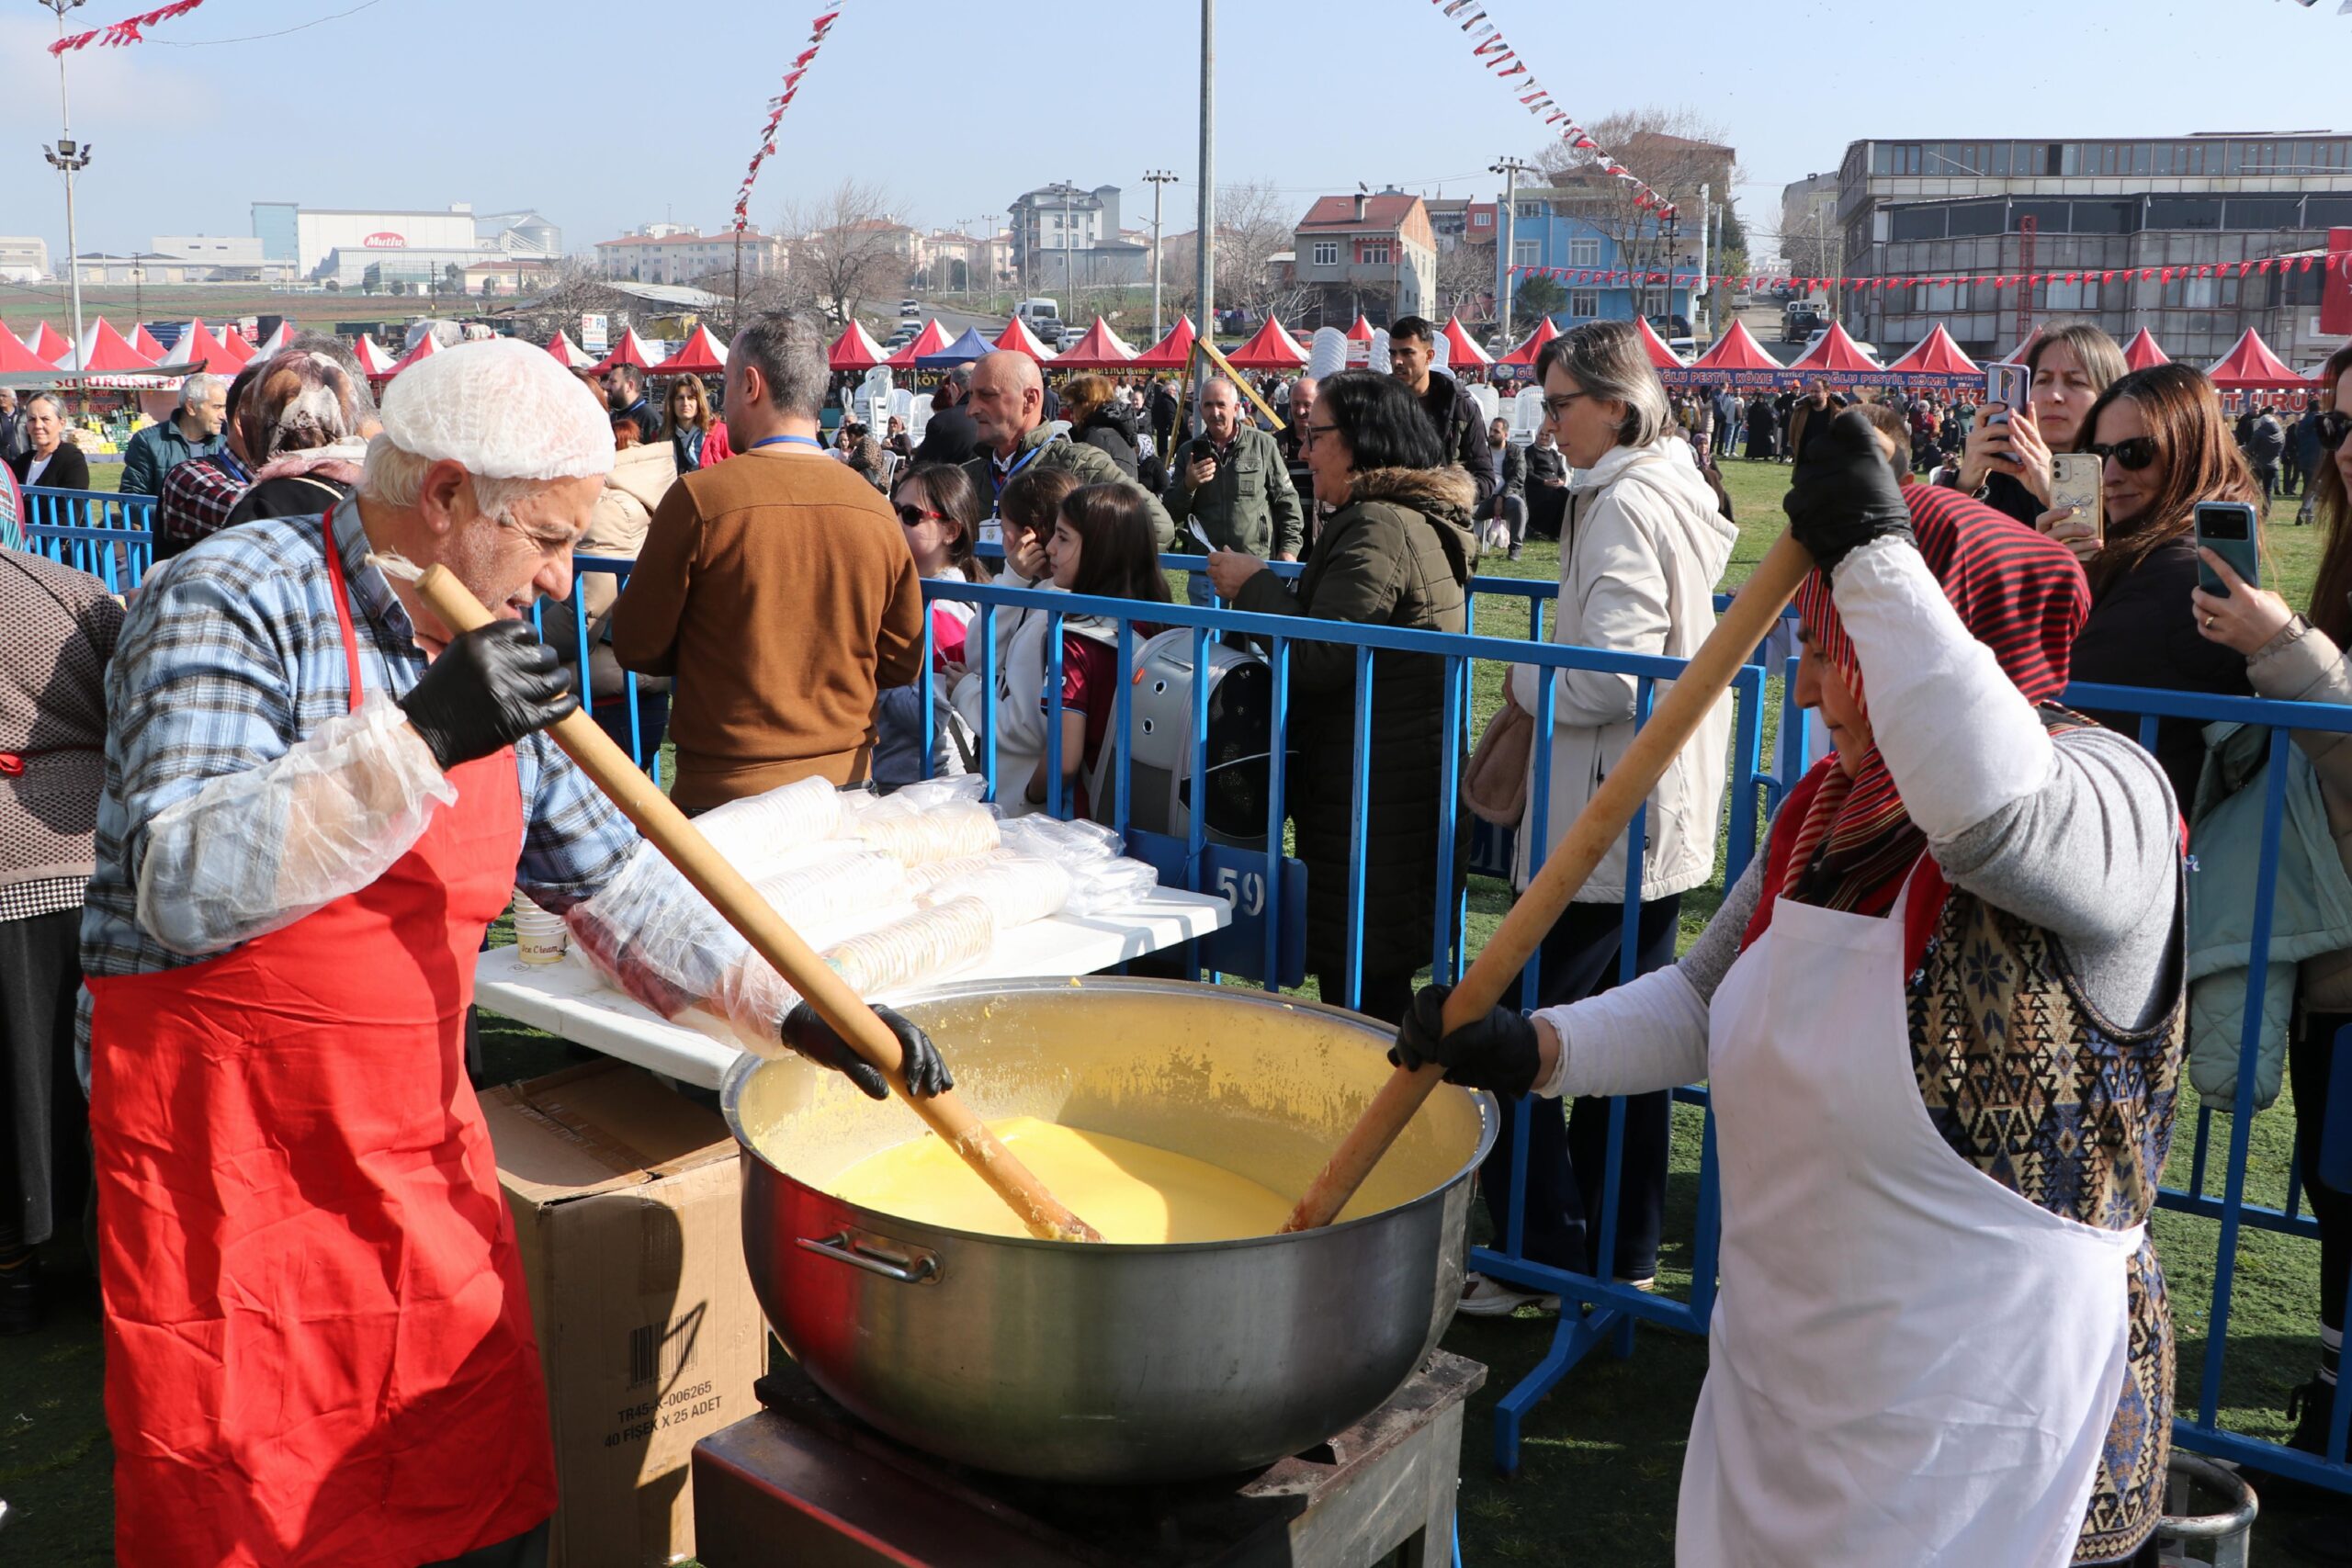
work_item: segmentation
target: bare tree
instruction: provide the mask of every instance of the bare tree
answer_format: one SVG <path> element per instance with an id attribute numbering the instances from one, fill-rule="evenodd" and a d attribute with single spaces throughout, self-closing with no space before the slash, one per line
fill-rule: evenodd
<path id="1" fill-rule="evenodd" d="M 1687 107 L 1647 108 L 1615 114 L 1587 128 L 1591 140 L 1647 185 L 1675 215 L 1661 221 L 1657 207 L 1640 204 L 1634 186 L 1607 174 L 1593 153 L 1554 141 L 1536 153 L 1553 186 L 1545 198 L 1566 215 L 1581 219 L 1614 245 L 1617 269 L 1641 273 L 1692 272 L 1700 253 L 1701 186 L 1706 185 L 1714 202 L 1728 205 L 1739 175 L 1735 155 L 1719 127 Z"/>
<path id="2" fill-rule="evenodd" d="M 1246 308 L 1260 319 L 1295 312 L 1305 293 L 1291 278 L 1288 269 L 1277 268 L 1275 258 L 1293 250 L 1295 242 L 1295 207 L 1269 179 L 1219 187 L 1216 256 L 1217 293 L 1222 300 Z"/>
<path id="3" fill-rule="evenodd" d="M 508 312 L 526 318 L 536 335 L 549 335 L 559 328 L 577 333 L 582 314 L 616 314 L 626 312 L 634 301 L 616 290 L 587 256 L 569 256 L 554 259 L 540 276 L 537 295 L 512 307 Z"/>
<path id="4" fill-rule="evenodd" d="M 1457 241 L 1439 250 L 1435 278 L 1435 311 L 1442 317 L 1468 312 L 1472 321 L 1483 320 L 1493 312 L 1496 278 L 1495 247 Z"/>
<path id="5" fill-rule="evenodd" d="M 862 301 L 900 290 L 911 275 L 910 232 L 887 190 L 876 183 L 844 179 L 827 194 L 786 207 L 779 231 L 787 237 L 787 270 L 806 295 L 825 303 L 840 320 L 848 321 Z"/>
<path id="6" fill-rule="evenodd" d="M 1808 190 L 1804 183 L 1784 190 L 1780 219 L 1780 249 L 1792 274 L 1800 277 L 1833 276 L 1840 274 L 1843 234 L 1836 215 L 1837 194 L 1834 181 Z"/>

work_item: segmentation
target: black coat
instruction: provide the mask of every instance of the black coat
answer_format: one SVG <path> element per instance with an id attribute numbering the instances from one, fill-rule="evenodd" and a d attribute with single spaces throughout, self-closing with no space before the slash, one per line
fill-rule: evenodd
<path id="1" fill-rule="evenodd" d="M 1071 437 L 1096 446 L 1110 456 L 1125 476 L 1132 480 L 1137 478 L 1136 432 L 1131 418 L 1124 411 L 1107 407 L 1099 410 L 1081 425 L 1072 427 Z"/>
<path id="2" fill-rule="evenodd" d="M 285 517 L 317 517 L 330 511 L 350 493 L 350 485 L 317 473 L 278 476 L 253 485 L 241 496 L 224 522 L 223 527 L 263 519 Z"/>
<path id="3" fill-rule="evenodd" d="M 1445 371 L 1430 370 L 1428 389 L 1419 400 L 1432 426 L 1448 463 L 1458 463 L 1469 473 L 1476 491 L 1473 511 L 1482 510 L 1497 490 L 1497 480 L 1487 441 L 1486 416 L 1465 389 Z"/>
<path id="4" fill-rule="evenodd" d="M 944 464 L 961 465 L 969 461 L 978 451 L 978 437 L 976 423 L 961 403 L 943 409 L 934 408 L 930 416 L 923 439 L 911 455 L 915 464 Z"/>
<path id="5" fill-rule="evenodd" d="M 2192 536 L 2185 535 L 2160 547 L 2136 569 L 2110 584 L 2095 600 L 2086 625 L 2074 646 L 2071 676 L 2074 681 L 2232 696 L 2252 695 L 2245 658 L 2227 647 L 2202 637 L 2196 626 L 2190 596 L 2199 569 Z M 2205 751 L 2199 722 L 2189 719 L 2165 719 L 2159 722 L 2155 752 L 2184 813 L 2192 800 Z M 2136 739 L 2141 728 L 2138 715 L 2092 713 L 2090 716 Z"/>
<path id="6" fill-rule="evenodd" d="M 87 491 L 90 488 L 87 459 L 78 446 L 69 441 L 62 441 L 38 483 L 41 488 Z M 28 449 L 7 459 L 11 470 L 20 484 L 27 482 L 26 475 L 36 457 Z"/>
<path id="7" fill-rule="evenodd" d="M 1372 470 L 1353 476 L 1349 502 L 1326 519 L 1309 563 L 1293 583 L 1262 572 L 1246 581 L 1235 604 L 1239 610 L 1453 632 L 1465 630 L 1466 583 L 1476 556 L 1467 476 L 1450 468 Z M 1413 971 L 1430 960 L 1434 932 L 1442 759 L 1453 740 L 1443 725 L 1444 663 L 1431 655 L 1374 654 L 1362 953 L 1366 976 Z M 1297 751 L 1285 804 L 1295 825 L 1295 853 L 1307 868 L 1306 965 L 1312 973 L 1335 974 L 1345 963 L 1358 693 L 1355 649 L 1300 640 L 1292 644 L 1292 742 Z M 1471 817 L 1459 812 L 1454 872 L 1457 886 L 1464 876 Z"/>

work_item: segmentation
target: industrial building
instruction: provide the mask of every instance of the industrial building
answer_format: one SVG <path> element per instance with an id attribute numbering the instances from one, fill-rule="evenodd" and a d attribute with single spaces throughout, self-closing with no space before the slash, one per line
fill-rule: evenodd
<path id="1" fill-rule="evenodd" d="M 2234 263 L 2325 251 L 2330 228 L 2352 227 L 2352 135 L 2204 133 L 2167 139 L 2076 141 L 1861 141 L 1849 144 L 1838 175 L 1837 216 L 1846 276 L 1948 279 L 1903 287 L 1846 288 L 1835 302 L 1849 332 L 1874 344 L 1906 346 L 1941 321 L 1972 355 L 2006 353 L 2036 323 L 2057 317 L 2092 320 L 2120 342 L 2145 325 L 2174 357 L 2204 364 L 2221 356 L 2251 327 L 2292 365 L 2313 365 L 2345 339 L 2320 333 L 2321 267 L 2235 276 Z M 2228 275 L 2142 278 L 2140 270 L 2228 265 Z M 2043 283 L 2005 288 L 1973 277 L 2038 275 Z"/>
<path id="2" fill-rule="evenodd" d="M 311 209 L 293 202 L 254 202 L 251 226 L 266 260 L 294 262 L 300 277 L 320 282 L 334 281 L 345 289 L 361 288 L 371 265 L 383 273 L 417 274 L 428 264 L 426 255 L 402 255 L 385 267 L 387 252 L 429 253 L 430 265 L 437 270 L 454 261 L 461 269 L 476 262 L 511 256 L 554 260 L 561 255 L 561 231 L 531 209 L 481 216 L 464 201 L 438 209 L 375 210 Z"/>

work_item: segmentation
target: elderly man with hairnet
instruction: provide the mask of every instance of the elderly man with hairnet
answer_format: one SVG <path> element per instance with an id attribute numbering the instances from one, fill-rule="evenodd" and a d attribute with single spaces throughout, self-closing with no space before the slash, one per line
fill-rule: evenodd
<path id="1" fill-rule="evenodd" d="M 556 1491 L 546 1399 L 513 1229 L 460 1053 L 477 947 L 515 886 L 566 920 L 577 942 L 628 993 L 667 1016 L 699 1008 L 748 1042 L 786 1043 L 882 1089 L 686 886 L 540 731 L 577 705 L 567 678 L 524 618 L 536 597 L 561 598 L 613 451 L 606 412 L 543 351 L 505 340 L 457 347 L 414 366 L 391 386 L 358 490 L 320 514 L 263 520 L 222 533 L 176 562 L 131 610 L 108 674 L 106 781 L 81 944 L 91 999 L 92 1106 L 109 1425 L 117 1453 L 117 1554 L 124 1562 L 402 1567 L 542 1562 Z M 458 635 L 377 563 L 396 557 L 450 569 L 500 618 Z M 946 1076 L 929 1043 L 906 1025 L 910 1080 L 934 1093 Z"/>

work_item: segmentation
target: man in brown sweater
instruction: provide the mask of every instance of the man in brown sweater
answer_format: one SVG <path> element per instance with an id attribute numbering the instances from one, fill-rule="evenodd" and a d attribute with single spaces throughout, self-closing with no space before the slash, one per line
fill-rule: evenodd
<path id="1" fill-rule="evenodd" d="M 864 783 L 868 774 L 878 690 L 912 683 L 920 671 L 922 605 L 919 576 L 894 513 L 868 482 L 828 457 L 817 440 L 827 373 L 824 337 L 805 312 L 762 314 L 734 338 L 726 373 L 726 414 L 737 457 L 682 477 L 654 512 L 642 552 L 612 615 L 611 644 L 624 669 L 677 679 L 669 729 L 677 750 L 673 800 L 694 812 L 820 773 L 840 785 Z"/>

